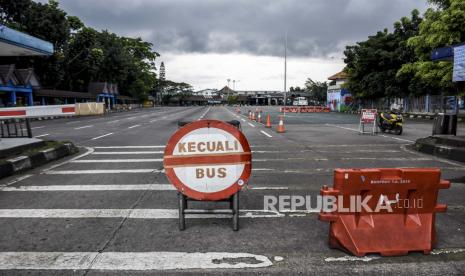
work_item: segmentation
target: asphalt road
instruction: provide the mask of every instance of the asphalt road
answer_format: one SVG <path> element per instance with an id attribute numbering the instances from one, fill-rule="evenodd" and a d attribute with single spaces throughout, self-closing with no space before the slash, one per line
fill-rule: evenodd
<path id="1" fill-rule="evenodd" d="M 123 275 L 192 272 L 196 274 L 234 273 L 287 274 L 345 274 L 354 273 L 377 274 L 465 275 L 465 165 L 413 152 L 407 148 L 416 138 L 430 135 L 431 121 L 412 121 L 406 123 L 404 135 L 360 135 L 356 132 L 358 120 L 357 115 L 339 114 L 288 114 L 285 119 L 286 133 L 280 135 L 275 131 L 278 111 L 276 107 L 262 107 L 265 114 L 272 114 L 273 129 L 269 129 L 236 113 L 235 108 L 219 107 L 165 107 L 110 114 L 104 117 L 75 118 L 33 122 L 33 135 L 47 139 L 72 141 L 82 149 L 80 155 L 54 163 L 24 174 L 0 180 L 0 270 L 0 274 L 16 275 L 31 274 L 54 275 Z M 323 185 L 332 186 L 333 168 L 368 168 L 373 167 L 437 167 L 442 169 L 443 178 L 453 181 L 451 189 L 440 191 L 439 202 L 449 204 L 448 213 L 439 213 L 436 218 L 437 242 L 432 255 L 414 253 L 401 257 L 381 257 L 375 253 L 360 259 L 328 247 L 328 223 L 318 221 L 316 213 L 308 212 L 284 213 L 264 212 L 264 196 L 295 195 L 316 196 Z M 162 163 L 164 146 L 171 135 L 177 128 L 177 121 L 191 121 L 201 119 L 239 120 L 253 151 L 253 171 L 248 187 L 241 192 L 240 199 L 242 215 L 239 232 L 231 231 L 231 219 L 219 217 L 187 219 L 187 230 L 180 232 L 177 223 L 177 194 L 164 175 Z M 211 208 L 218 205 L 206 203 L 194 203 L 197 208 Z M 242 114 L 246 113 L 249 107 L 242 107 Z"/>

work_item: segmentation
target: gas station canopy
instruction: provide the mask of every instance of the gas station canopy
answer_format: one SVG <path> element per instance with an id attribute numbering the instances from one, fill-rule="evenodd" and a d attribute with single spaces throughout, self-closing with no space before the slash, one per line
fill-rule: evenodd
<path id="1" fill-rule="evenodd" d="M 30 56 L 53 55 L 53 47 L 52 43 L 45 41 L 40 39 L 18 31 L 14 30 L 3 25 L 0 25 L 0 56 Z"/>

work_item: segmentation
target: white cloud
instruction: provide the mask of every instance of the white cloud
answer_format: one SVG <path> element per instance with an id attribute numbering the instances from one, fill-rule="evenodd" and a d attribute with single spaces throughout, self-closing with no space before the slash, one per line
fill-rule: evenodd
<path id="1" fill-rule="evenodd" d="M 192 84 L 195 89 L 216 88 L 220 89 L 227 84 L 227 79 L 236 80 L 240 80 L 236 84 L 236 90 L 274 90 L 283 91 L 284 69 L 284 62 L 283 58 L 271 56 L 257 56 L 246 54 L 235 53 L 225 54 L 212 54 L 186 53 L 182 54 L 176 53 L 165 53 L 159 58 L 158 62 L 164 61 L 166 69 L 166 77 L 171 80 L 178 81 L 183 81 Z M 328 76 L 332 75 L 343 69 L 344 65 L 342 60 L 329 60 L 310 58 L 288 58 L 288 88 L 291 86 L 298 86 L 303 87 L 305 80 L 309 77 L 315 80 L 322 81 L 326 80 Z"/>

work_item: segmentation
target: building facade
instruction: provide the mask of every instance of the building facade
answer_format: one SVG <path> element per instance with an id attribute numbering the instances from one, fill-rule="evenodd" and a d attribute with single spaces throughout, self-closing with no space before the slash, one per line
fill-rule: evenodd
<path id="1" fill-rule="evenodd" d="M 342 71 L 329 77 L 330 83 L 327 90 L 327 106 L 333 111 L 344 111 L 352 108 L 354 103 L 353 98 L 351 94 L 344 86 L 348 79 L 348 74 Z"/>

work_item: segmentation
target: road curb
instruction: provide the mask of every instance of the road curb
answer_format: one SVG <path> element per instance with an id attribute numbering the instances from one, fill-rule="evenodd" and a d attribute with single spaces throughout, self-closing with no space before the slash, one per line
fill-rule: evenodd
<path id="1" fill-rule="evenodd" d="M 50 148 L 33 153 L 29 155 L 22 155 L 14 158 L 8 159 L 4 162 L 0 163 L 0 178 L 6 177 L 21 172 L 38 167 L 50 162 L 61 158 L 67 156 L 77 153 L 79 150 L 73 143 L 67 142 Z"/>
<path id="2" fill-rule="evenodd" d="M 435 137 L 427 137 L 425 138 L 421 138 L 416 141 L 415 146 L 415 150 L 428 154 L 447 159 L 461 162 L 465 162 L 465 149 L 456 145 L 444 143 Z"/>

